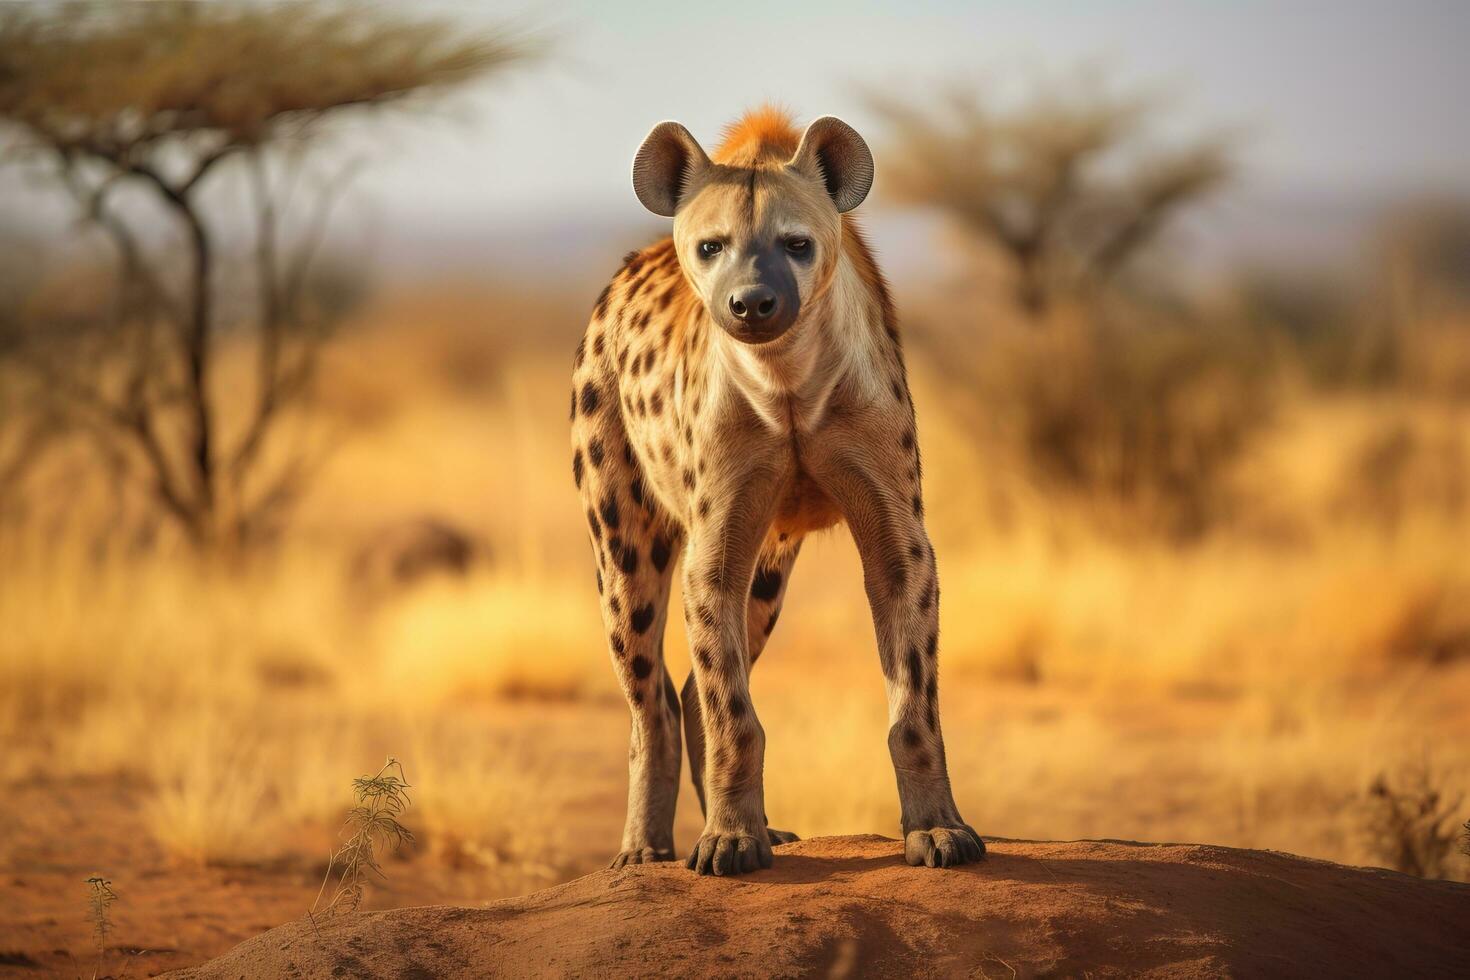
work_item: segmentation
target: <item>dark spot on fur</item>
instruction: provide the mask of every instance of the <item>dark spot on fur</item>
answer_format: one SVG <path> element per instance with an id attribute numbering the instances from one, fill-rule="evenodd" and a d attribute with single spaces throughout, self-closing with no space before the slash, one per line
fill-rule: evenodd
<path id="1" fill-rule="evenodd" d="M 584 465 L 581 451 L 579 449 L 574 451 L 572 466 L 572 470 L 575 484 L 577 488 L 581 488 L 584 472 Z"/>
<path id="2" fill-rule="evenodd" d="M 929 658 L 934 659 L 937 655 L 937 646 L 938 638 L 937 632 L 931 634 L 927 643 L 926 652 Z"/>
<path id="3" fill-rule="evenodd" d="M 769 636 L 777 622 L 780 612 L 779 606 L 771 614 L 765 626 L 764 631 L 767 636 Z"/>
<path id="4" fill-rule="evenodd" d="M 664 536 L 658 536 L 653 541 L 650 552 L 650 559 L 658 572 L 663 573 L 667 567 L 671 556 L 671 544 Z"/>
<path id="5" fill-rule="evenodd" d="M 642 655 L 638 655 L 633 658 L 631 665 L 634 675 L 641 680 L 647 678 L 652 671 L 653 665 L 650 659 Z"/>
<path id="6" fill-rule="evenodd" d="M 903 391 L 899 382 L 896 379 L 892 381 L 892 390 L 894 397 L 898 402 L 902 403 L 903 399 Z"/>
<path id="7" fill-rule="evenodd" d="M 715 627 L 717 622 L 713 611 L 709 606 L 703 604 L 697 607 L 696 613 L 701 623 L 706 627 L 711 629 Z"/>
<path id="8" fill-rule="evenodd" d="M 655 362 L 657 354 L 654 348 L 650 347 L 645 354 L 643 360 L 643 366 L 646 371 L 651 371 Z"/>
<path id="9" fill-rule="evenodd" d="M 618 558 L 620 568 L 624 574 L 630 576 L 634 574 L 637 568 L 638 560 L 638 554 L 636 548 L 631 545 L 627 545 L 622 548 Z"/>
<path id="10" fill-rule="evenodd" d="M 906 450 L 910 450 L 914 449 L 915 439 L 913 431 L 906 431 L 902 437 L 901 442 L 902 447 Z"/>
<path id="11" fill-rule="evenodd" d="M 698 513 L 701 518 L 709 517 L 708 516 L 710 509 L 710 504 L 708 499 L 702 499 L 698 502 L 697 509 Z"/>
<path id="12" fill-rule="evenodd" d="M 590 506 L 587 511 L 587 519 L 594 538 L 600 541 L 602 536 L 602 528 L 595 511 Z"/>
<path id="13" fill-rule="evenodd" d="M 594 312 L 596 318 L 601 319 L 606 316 L 608 304 L 611 292 L 612 285 L 610 282 L 598 296 Z"/>
<path id="14" fill-rule="evenodd" d="M 922 517 L 924 510 L 921 495 L 915 494 L 912 499 L 913 514 L 917 517 Z"/>
<path id="15" fill-rule="evenodd" d="M 902 739 L 905 745 L 911 748 L 917 747 L 923 739 L 917 729 L 910 725 L 905 725 L 902 730 Z"/>
<path id="16" fill-rule="evenodd" d="M 650 409 L 654 415 L 661 415 L 663 408 L 663 400 L 662 395 L 656 391 L 650 397 Z"/>
<path id="17" fill-rule="evenodd" d="M 589 442 L 588 449 L 588 457 L 594 468 L 600 468 L 605 458 L 604 446 L 600 439 L 594 438 Z"/>
<path id="18" fill-rule="evenodd" d="M 909 553 L 912 559 L 916 561 L 921 560 L 924 556 L 924 550 L 921 544 L 916 541 L 910 546 Z"/>
<path id="19" fill-rule="evenodd" d="M 685 488 L 691 490 L 695 488 L 696 484 L 695 475 L 693 471 L 687 468 L 682 471 L 682 481 Z"/>
<path id="20" fill-rule="evenodd" d="M 597 410 L 599 403 L 599 396 L 595 387 L 591 382 L 587 382 L 582 388 L 581 397 L 581 407 L 584 414 L 591 414 Z"/>
<path id="21" fill-rule="evenodd" d="M 601 504 L 600 511 L 603 520 L 609 529 L 618 529 L 620 521 L 620 515 L 615 494 L 610 490 Z"/>
<path id="22" fill-rule="evenodd" d="M 922 689 L 923 677 L 923 670 L 920 652 L 918 647 L 911 647 L 908 656 L 909 686 L 911 690 L 918 691 Z"/>
<path id="23" fill-rule="evenodd" d="M 635 458 L 633 450 L 630 443 L 625 443 L 623 447 L 623 454 L 625 462 L 630 466 L 634 464 Z"/>
<path id="24" fill-rule="evenodd" d="M 609 603 L 610 607 L 615 614 L 621 614 L 621 602 L 617 595 L 610 596 Z"/>
<path id="25" fill-rule="evenodd" d="M 708 648 L 702 647 L 698 647 L 695 652 L 696 659 L 701 667 L 706 670 L 712 669 L 713 665 L 713 658 Z"/>
<path id="26" fill-rule="evenodd" d="M 635 475 L 631 481 L 629 487 L 630 496 L 634 503 L 641 506 L 645 503 L 645 489 L 641 476 Z"/>
<path id="27" fill-rule="evenodd" d="M 731 717 L 735 718 L 739 718 L 744 716 L 747 710 L 747 703 L 742 695 L 736 694 L 732 694 L 729 700 L 728 711 Z"/>
<path id="28" fill-rule="evenodd" d="M 585 336 L 578 342 L 574 358 L 574 368 L 580 368 L 584 362 L 586 351 L 586 341 Z"/>
<path id="29" fill-rule="evenodd" d="M 595 356 L 601 356 L 605 348 L 605 339 L 603 335 L 599 333 L 594 337 L 593 346 L 593 352 Z"/>
<path id="30" fill-rule="evenodd" d="M 751 589 L 751 597 L 763 601 L 771 601 L 776 597 L 780 590 L 782 582 L 782 574 L 779 569 L 771 568 L 759 568 L 753 579 Z"/>
<path id="31" fill-rule="evenodd" d="M 641 634 L 645 633 L 653 621 L 655 610 L 651 602 L 631 612 L 630 624 L 636 633 Z"/>
<path id="32" fill-rule="evenodd" d="M 601 595 L 604 593 L 604 584 L 601 570 L 599 568 L 595 573 L 596 583 L 598 594 Z"/>
<path id="33" fill-rule="evenodd" d="M 573 388 L 570 395 L 570 401 L 569 420 L 575 420 L 577 411 L 577 394 L 575 388 Z"/>
<path id="34" fill-rule="evenodd" d="M 610 634 L 610 642 L 614 651 L 620 656 L 625 655 L 625 644 L 621 636 L 616 633 Z"/>

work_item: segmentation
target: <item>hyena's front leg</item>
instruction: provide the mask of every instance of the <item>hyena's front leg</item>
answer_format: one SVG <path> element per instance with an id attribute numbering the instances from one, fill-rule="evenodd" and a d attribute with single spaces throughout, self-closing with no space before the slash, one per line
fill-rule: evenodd
<path id="1" fill-rule="evenodd" d="M 876 420 L 862 435 L 832 441 L 836 448 L 822 460 L 821 481 L 843 509 L 861 555 L 866 590 L 872 610 L 889 705 L 889 746 L 898 784 L 906 860 L 913 865 L 947 867 L 982 859 L 985 847 L 978 834 L 961 818 L 952 795 L 939 716 L 937 674 L 939 584 L 934 553 L 924 526 L 917 453 L 911 420 L 898 431 Z"/>
<path id="2" fill-rule="evenodd" d="M 746 615 L 748 652 L 752 671 L 775 627 L 791 573 L 800 549 L 800 540 L 782 541 L 760 554 L 751 586 Z M 683 716 L 686 748 L 690 764 L 691 778 L 703 812 L 705 808 L 704 765 L 705 744 L 702 714 L 696 677 L 692 672 L 686 680 L 682 693 Z M 795 833 L 768 827 L 768 836 L 772 846 L 800 840 Z"/>
<path id="3" fill-rule="evenodd" d="M 684 597 L 695 687 L 705 743 L 703 777 L 706 825 L 686 864 L 701 874 L 729 875 L 771 866 L 772 854 L 764 812 L 763 779 L 764 735 L 750 698 L 748 686 L 750 659 L 747 623 L 747 600 L 760 544 L 771 518 L 770 510 L 778 489 L 775 474 L 745 474 L 737 484 L 698 495 L 685 559 Z"/>

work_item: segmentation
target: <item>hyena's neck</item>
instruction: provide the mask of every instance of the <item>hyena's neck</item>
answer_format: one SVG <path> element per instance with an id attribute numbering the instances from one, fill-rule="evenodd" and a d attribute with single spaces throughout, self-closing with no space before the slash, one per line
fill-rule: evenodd
<path id="1" fill-rule="evenodd" d="M 870 287 L 847 249 L 838 259 L 830 287 L 780 340 L 760 346 L 745 345 L 709 324 L 711 389 L 744 399 L 768 426 L 809 431 L 819 428 L 831 404 L 832 394 L 844 383 L 881 394 L 884 374 L 880 369 L 883 303 Z"/>

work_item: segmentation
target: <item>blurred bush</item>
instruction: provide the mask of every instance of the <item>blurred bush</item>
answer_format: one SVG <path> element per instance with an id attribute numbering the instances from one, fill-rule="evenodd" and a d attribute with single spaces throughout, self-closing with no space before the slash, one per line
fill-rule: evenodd
<path id="1" fill-rule="evenodd" d="M 1080 504 L 1102 527 L 1124 533 L 1156 534 L 1180 541 L 1198 537 L 1229 513 L 1233 502 L 1232 469 L 1272 417 L 1275 397 L 1268 365 L 1248 338 L 1227 328 L 1198 323 L 1116 321 L 1075 312 L 1050 317 L 1043 328 L 994 324 L 975 333 L 963 359 L 930 344 L 919 349 L 952 380 L 953 405 L 1001 458 L 1017 460 L 1030 483 L 1044 494 Z"/>

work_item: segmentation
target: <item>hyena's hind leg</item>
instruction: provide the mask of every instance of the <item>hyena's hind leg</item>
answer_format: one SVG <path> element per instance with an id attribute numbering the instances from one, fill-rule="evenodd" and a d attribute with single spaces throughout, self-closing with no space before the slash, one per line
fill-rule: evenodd
<path id="1" fill-rule="evenodd" d="M 674 557 L 681 542 L 646 490 L 639 465 L 629 446 L 614 398 L 600 394 L 595 382 L 589 381 L 578 391 L 573 430 L 573 471 L 585 506 L 597 567 L 597 580 L 602 613 L 613 664 L 632 713 L 628 807 L 621 849 L 611 866 L 674 860 L 673 826 L 681 762 L 680 703 L 663 661 L 663 640 Z"/>
<path id="2" fill-rule="evenodd" d="M 779 616 L 792 569 L 800 549 L 800 540 L 779 541 L 774 548 L 764 550 L 757 563 L 747 607 L 748 647 L 753 668 L 773 630 Z M 691 670 L 682 690 L 684 728 L 692 781 L 703 812 L 705 808 L 705 792 L 703 778 L 705 743 L 699 696 L 695 676 Z M 800 840 L 795 833 L 768 827 L 771 846 Z"/>

